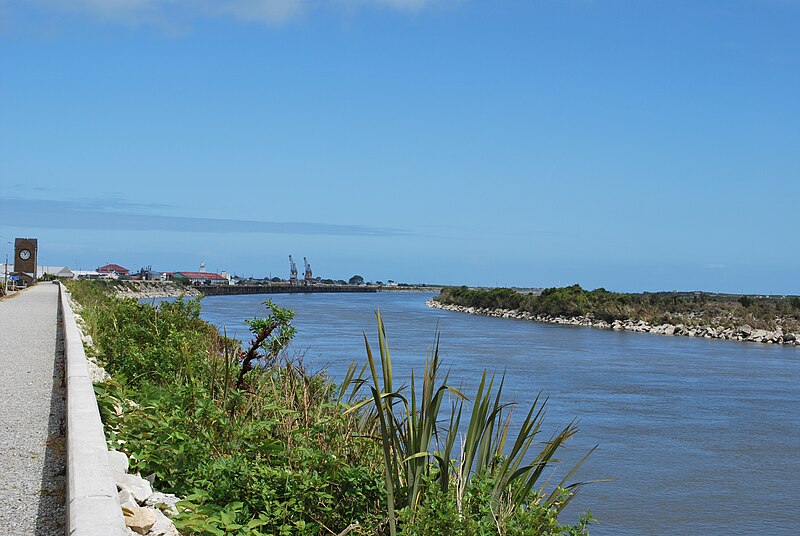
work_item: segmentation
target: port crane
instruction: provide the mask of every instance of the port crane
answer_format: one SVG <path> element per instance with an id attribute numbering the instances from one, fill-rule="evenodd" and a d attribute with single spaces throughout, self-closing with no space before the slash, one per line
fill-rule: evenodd
<path id="1" fill-rule="evenodd" d="M 297 284 L 298 278 L 298 274 L 296 265 L 294 261 L 293 260 L 291 255 L 289 255 L 290 271 L 290 284 L 293 285 Z"/>
<path id="2" fill-rule="evenodd" d="M 303 258 L 305 269 L 304 280 L 304 284 L 306 285 L 310 285 L 313 283 L 313 279 L 311 266 L 307 261 L 306 257 Z"/>

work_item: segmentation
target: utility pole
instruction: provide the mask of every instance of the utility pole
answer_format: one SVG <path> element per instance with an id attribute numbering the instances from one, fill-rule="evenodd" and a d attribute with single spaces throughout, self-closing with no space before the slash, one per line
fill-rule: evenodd
<path id="1" fill-rule="evenodd" d="M 8 287 L 7 282 L 8 284 L 8 249 L 10 245 L 10 241 L 6 241 L 7 245 L 5 249 L 4 275 L 3 290 L 7 291 Z"/>

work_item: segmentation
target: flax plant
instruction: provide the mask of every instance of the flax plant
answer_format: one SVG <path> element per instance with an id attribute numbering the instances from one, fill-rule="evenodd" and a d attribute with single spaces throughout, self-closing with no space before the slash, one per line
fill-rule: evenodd
<path id="1" fill-rule="evenodd" d="M 459 510 L 475 474 L 487 475 L 493 483 L 491 510 L 498 526 L 517 509 L 538 506 L 560 512 L 584 483 L 566 484 L 592 451 L 575 465 L 561 482 L 548 494 L 540 480 L 546 468 L 557 462 L 555 454 L 579 429 L 574 421 L 542 443 L 537 442 L 538 453 L 533 446 L 541 431 L 547 401 L 537 396 L 522 423 L 515 439 L 508 446 L 512 404 L 502 402 L 503 378 L 494 391 L 495 376 L 484 373 L 471 405 L 471 415 L 465 432 L 460 426 L 465 403 L 470 401 L 460 390 L 449 385 L 447 373 L 442 378 L 438 336 L 431 352 L 426 359 L 420 392 L 412 370 L 409 394 L 403 386 L 395 389 L 391 356 L 382 317 L 377 311 L 380 372 L 368 340 L 364 335 L 368 365 L 371 373 L 370 396 L 350 407 L 348 413 L 362 410 L 375 425 L 384 454 L 384 469 L 390 534 L 397 534 L 397 511 L 407 508 L 413 513 L 432 486 L 437 486 L 443 494 L 454 493 Z M 446 394 L 450 395 L 450 415 L 445 424 L 440 412 Z M 352 368 L 346 379 L 346 384 L 355 383 L 351 396 L 366 382 L 359 382 Z M 454 447 L 460 437 L 460 452 L 454 457 Z"/>

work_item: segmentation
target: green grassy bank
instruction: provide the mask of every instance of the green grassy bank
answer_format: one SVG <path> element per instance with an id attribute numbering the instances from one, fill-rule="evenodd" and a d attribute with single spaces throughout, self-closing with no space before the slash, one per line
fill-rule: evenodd
<path id="1" fill-rule="evenodd" d="M 774 330 L 781 326 L 785 331 L 800 332 L 800 297 L 735 296 L 704 293 L 682 293 L 672 292 L 631 294 L 611 292 L 601 288 L 590 291 L 583 289 L 578 285 L 566 287 L 544 289 L 540 295 L 524 294 L 505 288 L 486 290 L 457 287 L 445 288 L 435 300 L 445 304 L 479 308 L 492 308 L 525 311 L 533 314 L 566 317 L 588 316 L 608 322 L 616 320 L 642 320 L 650 324 L 683 324 L 689 326 L 711 325 L 734 328 L 746 324 L 758 329 Z"/>
<path id="2" fill-rule="evenodd" d="M 322 374 L 309 374 L 300 361 L 289 357 L 284 350 L 294 333 L 292 312 L 266 302 L 264 317 L 249 320 L 253 339 L 243 344 L 228 338 L 200 318 L 199 300 L 164 302 L 157 307 L 111 296 L 108 287 L 88 280 L 67 283 L 95 346 L 89 350 L 112 376 L 112 380 L 95 387 L 110 446 L 129 454 L 133 471 L 155 476 L 155 488 L 184 497 L 175 523 L 184 535 L 362 534 L 459 535 L 508 534 L 586 534 L 589 516 L 564 524 L 558 516 L 582 485 L 570 482 L 575 473 L 564 467 L 565 480 L 545 488 L 541 476 L 552 463 L 562 444 L 578 431 L 573 423 L 542 438 L 543 404 L 538 400 L 521 412 L 521 434 L 513 439 L 505 436 L 511 408 L 502 402 L 501 381 L 486 375 L 478 392 L 468 397 L 451 386 L 439 369 L 438 349 L 433 349 L 408 390 L 394 384 L 391 358 L 382 322 L 378 314 L 378 342 L 374 355 L 365 338 L 365 367 L 353 367 L 340 386 Z"/>

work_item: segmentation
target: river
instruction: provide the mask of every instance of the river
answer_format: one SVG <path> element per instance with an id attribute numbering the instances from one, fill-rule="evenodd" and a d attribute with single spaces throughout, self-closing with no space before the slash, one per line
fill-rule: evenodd
<path id="1" fill-rule="evenodd" d="M 297 334 L 291 351 L 305 355 L 305 362 L 311 370 L 327 369 L 334 379 L 340 379 L 351 361 L 365 362 L 363 331 L 376 348 L 375 309 L 382 310 L 396 373 L 423 368 L 427 350 L 431 347 L 437 327 L 441 333 L 441 353 L 452 382 L 472 393 L 484 369 L 506 375 L 505 399 L 529 405 L 540 389 L 549 398 L 545 436 L 577 417 L 581 430 L 561 457 L 567 462 L 576 461 L 594 445 L 600 445 L 575 477 L 581 480 L 614 479 L 585 486 L 563 517 L 568 522 L 589 507 L 599 522 L 591 528 L 592 535 L 795 534 L 800 526 L 800 348 L 761 344 L 632 333 L 476 316 L 427 308 L 423 303 L 431 295 L 419 293 L 273 295 L 274 303 L 294 309 Z M 264 314 L 263 295 L 204 297 L 202 317 L 240 339 L 248 337 L 243 319 Z"/>

